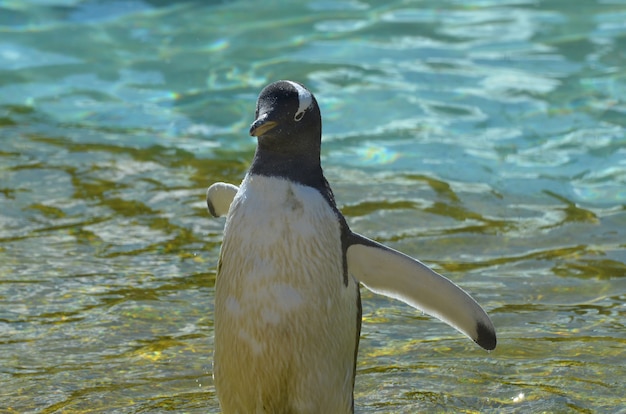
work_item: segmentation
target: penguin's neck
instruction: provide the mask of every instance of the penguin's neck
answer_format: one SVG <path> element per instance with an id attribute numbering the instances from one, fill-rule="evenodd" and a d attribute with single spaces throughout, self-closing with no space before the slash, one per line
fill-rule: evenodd
<path id="1" fill-rule="evenodd" d="M 319 150 L 308 152 L 304 154 L 295 154 L 288 152 L 283 152 L 265 148 L 259 145 L 257 149 L 249 171 L 250 174 L 272 177 L 280 177 L 304 185 L 320 189 L 324 188 L 326 183 L 321 166 Z"/>
<path id="2" fill-rule="evenodd" d="M 333 193 L 322 171 L 320 160 L 319 149 L 316 154 L 310 153 L 304 156 L 300 155 L 296 156 L 270 150 L 258 145 L 255 155 L 250 168 L 248 172 L 248 176 L 252 176 L 257 175 L 269 177 L 277 177 L 316 189 L 327 202 L 340 224 L 341 230 L 341 239 L 343 251 L 347 251 L 348 243 L 348 238 L 351 233 L 345 219 L 337 207 Z M 344 282 L 347 287 L 348 281 L 347 261 L 344 258 L 343 267 Z"/>

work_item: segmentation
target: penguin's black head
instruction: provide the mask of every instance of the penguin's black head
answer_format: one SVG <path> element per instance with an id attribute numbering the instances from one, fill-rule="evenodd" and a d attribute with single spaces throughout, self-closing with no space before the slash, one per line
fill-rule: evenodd
<path id="1" fill-rule="evenodd" d="M 321 115 L 316 99 L 310 91 L 300 84 L 295 82 L 283 80 L 272 83 L 261 91 L 257 101 L 255 120 L 250 127 L 250 135 L 258 137 L 259 149 L 292 156 L 306 156 L 307 154 L 319 157 L 321 141 Z"/>

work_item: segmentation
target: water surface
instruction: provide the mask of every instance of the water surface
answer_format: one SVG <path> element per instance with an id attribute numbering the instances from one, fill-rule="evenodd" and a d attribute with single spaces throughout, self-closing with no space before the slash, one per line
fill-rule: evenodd
<path id="1" fill-rule="evenodd" d="M 610 0 L 576 2 L 548 1 L 220 1 L 8 0 L 0 4 L 0 413 L 96 413 L 219 412 L 211 376 L 213 289 L 223 221 L 207 216 L 203 191 L 214 181 L 240 182 L 256 145 L 247 134 L 259 90 L 276 79 L 300 80 L 316 93 L 324 119 L 323 165 L 352 229 L 425 261 L 472 293 L 491 315 L 499 333 L 498 349 L 488 354 L 449 327 L 398 302 L 363 291 L 364 317 L 355 393 L 357 413 L 468 412 L 624 412 L 626 340 L 626 1 Z"/>

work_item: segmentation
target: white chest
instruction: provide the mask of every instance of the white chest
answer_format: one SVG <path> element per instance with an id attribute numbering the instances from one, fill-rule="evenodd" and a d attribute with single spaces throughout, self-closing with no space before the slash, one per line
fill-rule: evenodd
<path id="1" fill-rule="evenodd" d="M 351 402 L 354 357 L 357 335 L 358 287 L 351 278 L 347 287 L 344 282 L 340 224 L 331 207 L 317 190 L 274 177 L 247 176 L 230 208 L 226 224 L 216 285 L 215 314 L 215 342 L 214 375 L 221 402 L 251 413 L 260 406 L 267 407 L 289 400 L 292 407 L 300 406 L 301 412 L 320 412 L 319 401 L 328 400 L 329 394 L 338 400 L 328 402 L 331 412 Z"/>
<path id="2" fill-rule="evenodd" d="M 341 231 L 339 223 L 332 208 L 317 190 L 282 179 L 262 176 L 252 176 L 245 179 L 229 211 L 224 234 L 222 257 L 224 276 L 228 275 L 247 285 L 244 289 L 255 289 L 262 286 L 271 286 L 267 283 L 292 283 L 295 287 L 310 283 L 335 285 L 335 279 L 338 269 L 342 268 Z M 237 260 L 227 267 L 225 261 L 230 259 Z M 340 274 L 338 282 L 343 280 Z"/>

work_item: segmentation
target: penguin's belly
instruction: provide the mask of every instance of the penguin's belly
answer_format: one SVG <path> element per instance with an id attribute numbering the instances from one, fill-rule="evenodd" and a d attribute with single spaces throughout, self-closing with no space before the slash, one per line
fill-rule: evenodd
<path id="1" fill-rule="evenodd" d="M 350 276 L 347 287 L 344 281 L 340 223 L 328 203 L 317 190 L 278 178 L 257 176 L 247 176 L 231 206 L 225 228 L 215 293 L 215 338 L 214 371 L 216 389 L 224 413 L 351 413 L 355 355 L 357 343 L 358 287 Z"/>

